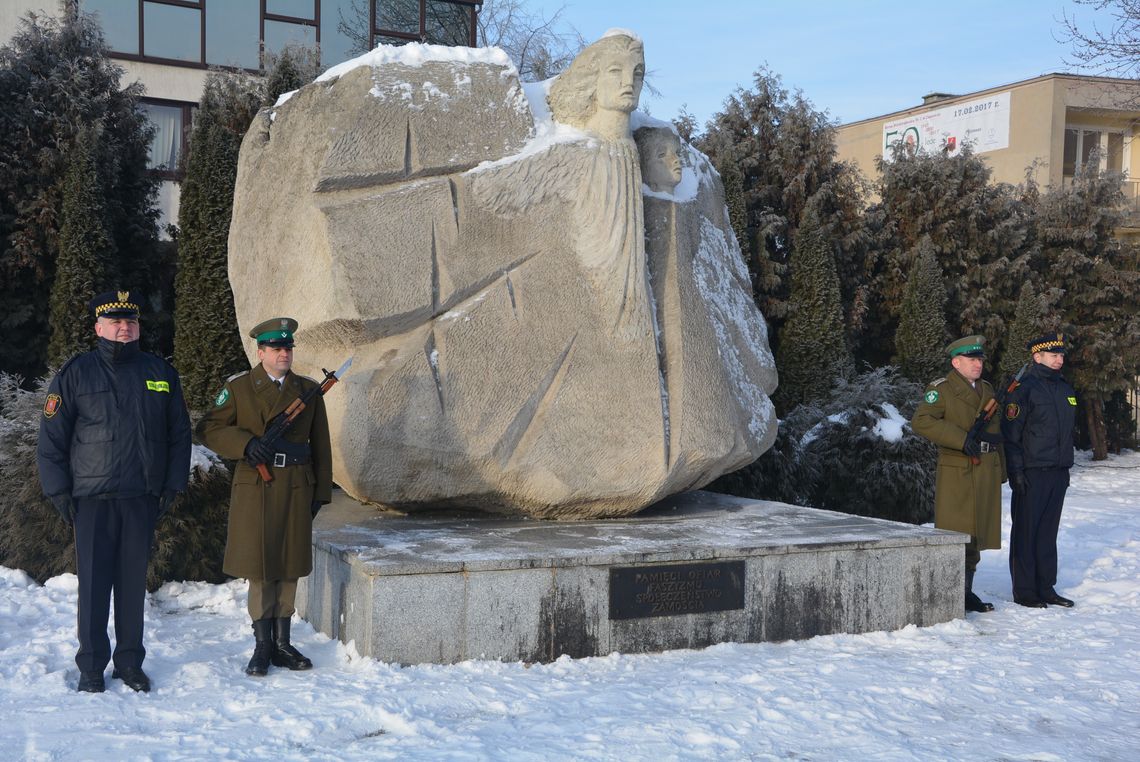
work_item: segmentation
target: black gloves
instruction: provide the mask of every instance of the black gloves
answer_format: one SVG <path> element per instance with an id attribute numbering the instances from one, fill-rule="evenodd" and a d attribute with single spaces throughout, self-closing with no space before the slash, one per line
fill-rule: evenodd
<path id="1" fill-rule="evenodd" d="M 968 456 L 975 458 L 981 457 L 981 449 L 978 440 L 968 434 L 962 447 L 962 452 Z"/>
<path id="2" fill-rule="evenodd" d="M 247 444 L 245 448 L 245 458 L 249 464 L 255 466 L 262 463 L 271 463 L 275 453 L 274 449 L 260 438 L 255 436 Z"/>
<path id="3" fill-rule="evenodd" d="M 71 494 L 64 494 L 53 496 L 49 498 L 65 523 L 69 525 L 73 524 L 77 513 L 77 509 Z"/>
<path id="4" fill-rule="evenodd" d="M 992 445 L 997 445 L 1004 442 L 1002 435 L 998 432 L 991 433 L 987 432 L 981 432 L 978 436 L 979 441 L 988 443 Z"/>
<path id="5" fill-rule="evenodd" d="M 1012 491 L 1017 494 L 1022 495 L 1026 493 L 1028 488 L 1028 483 L 1024 472 L 1014 472 L 1009 474 L 1009 480 Z"/>
<path id="6" fill-rule="evenodd" d="M 168 511 L 175 499 L 178 493 L 172 490 L 164 490 L 159 499 L 157 518 L 161 519 Z"/>
<path id="7" fill-rule="evenodd" d="M 317 515 L 324 503 L 317 500 L 313 500 L 311 504 L 311 516 L 315 519 Z"/>

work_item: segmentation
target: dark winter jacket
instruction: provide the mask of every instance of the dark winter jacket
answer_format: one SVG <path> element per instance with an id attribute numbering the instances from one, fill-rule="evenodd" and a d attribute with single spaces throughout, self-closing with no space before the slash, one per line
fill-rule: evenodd
<path id="1" fill-rule="evenodd" d="M 1070 468 L 1074 461 L 1073 433 L 1077 404 L 1076 393 L 1060 373 L 1038 363 L 1033 363 L 1019 387 L 1008 399 L 1002 420 L 1002 429 L 1008 470 L 1011 474 L 1034 468 Z"/>
<path id="2" fill-rule="evenodd" d="M 97 349 L 77 356 L 66 363 L 51 382 L 40 423 L 37 460 L 43 492 L 49 496 L 126 498 L 185 490 L 188 481 L 191 445 L 189 418 L 177 372 L 161 358 L 139 351 L 138 342 L 122 343 L 99 338 Z"/>

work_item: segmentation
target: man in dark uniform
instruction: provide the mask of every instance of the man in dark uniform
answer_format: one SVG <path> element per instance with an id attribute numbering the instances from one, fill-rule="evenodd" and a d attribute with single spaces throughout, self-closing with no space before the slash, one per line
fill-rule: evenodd
<path id="1" fill-rule="evenodd" d="M 261 439 L 271 421 L 296 399 L 319 383 L 291 372 L 297 322 L 290 318 L 273 318 L 257 325 L 249 335 L 257 341 L 258 366 L 229 379 L 216 399 L 215 407 L 197 424 L 199 440 L 224 458 L 239 460 L 232 485 L 228 533 L 223 569 L 229 575 L 249 579 L 248 609 L 254 626 L 255 648 L 245 673 L 263 677 L 270 664 L 295 670 L 311 669 L 312 663 L 290 644 L 290 628 L 298 579 L 309 574 L 312 568 L 311 527 L 320 506 L 331 501 L 332 474 L 330 437 L 323 398 L 317 394 L 280 441 L 272 445 Z M 264 463 L 271 470 L 272 482 L 263 481 L 255 468 Z"/>
<path id="2" fill-rule="evenodd" d="M 965 550 L 965 611 L 985 613 L 994 609 L 991 603 L 981 601 L 971 588 L 981 550 L 1000 548 L 1001 486 L 1004 475 L 997 421 L 993 419 L 976 440 L 968 434 L 979 413 L 994 394 L 992 386 L 981 378 L 984 361 L 984 337 L 975 335 L 962 338 L 946 346 L 952 370 L 947 377 L 935 380 L 928 386 L 911 422 L 913 431 L 938 445 L 939 453 L 936 476 L 935 527 L 967 533 L 971 536 Z"/>
<path id="3" fill-rule="evenodd" d="M 1076 393 L 1061 374 L 1066 348 L 1063 333 L 1053 333 L 1031 341 L 1027 346 L 1034 362 L 1007 405 L 1003 416 L 1002 431 L 1005 438 L 1009 480 L 1013 493 L 1011 507 L 1012 519 L 1010 563 L 1014 601 L 1024 606 L 1042 608 L 1052 605 L 1073 607 L 1073 601 L 1058 594 L 1055 589 L 1058 564 L 1056 540 L 1064 497 L 1069 483 L 1069 470 L 1074 461 L 1073 431 L 1077 406 Z"/>
<path id="4" fill-rule="evenodd" d="M 105 691 L 103 672 L 112 657 L 107 630 L 110 600 L 114 594 L 116 644 L 112 676 L 137 691 L 149 691 L 150 681 L 141 668 L 146 653 L 143 638 L 146 574 L 156 522 L 188 483 L 191 446 L 189 419 L 177 371 L 161 358 L 139 351 L 139 309 L 136 295 L 121 290 L 97 295 L 89 305 L 96 322 L 97 348 L 69 359 L 51 382 L 43 409 L 37 448 L 37 461 L 42 488 L 66 522 L 74 524 L 78 579 L 79 692 Z"/>

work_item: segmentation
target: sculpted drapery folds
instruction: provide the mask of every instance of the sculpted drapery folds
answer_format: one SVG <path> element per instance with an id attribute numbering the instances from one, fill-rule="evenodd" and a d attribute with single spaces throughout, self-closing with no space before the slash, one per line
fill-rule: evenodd
<path id="1" fill-rule="evenodd" d="M 727 221 L 720 181 L 707 160 L 675 136 L 646 188 L 632 129 L 649 118 L 636 113 L 645 67 L 641 40 L 619 29 L 584 50 L 568 70 L 551 82 L 524 85 L 499 50 L 458 51 L 430 46 L 382 47 L 330 72 L 263 115 L 243 144 L 230 237 L 230 272 L 240 324 L 291 309 L 304 327 L 295 337 L 310 376 L 354 354 L 354 371 L 328 403 L 336 482 L 354 497 L 412 510 L 453 504 L 554 519 L 628 515 L 674 492 L 699 486 L 754 459 L 771 444 L 776 423 L 768 396 L 776 382 L 763 319 L 752 302 L 740 253 Z M 306 293 L 267 289 L 271 271 L 296 273 Z M 655 227 L 647 230 L 648 195 L 656 186 Z"/>

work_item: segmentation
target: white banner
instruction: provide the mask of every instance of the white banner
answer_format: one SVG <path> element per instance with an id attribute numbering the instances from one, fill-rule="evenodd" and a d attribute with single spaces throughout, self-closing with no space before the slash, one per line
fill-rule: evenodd
<path id="1" fill-rule="evenodd" d="M 951 156 L 957 155 L 964 144 L 970 144 L 975 154 L 1007 148 L 1009 144 L 1010 104 L 1010 91 L 1001 93 L 886 122 L 883 129 L 883 156 L 889 162 L 891 158 L 891 145 L 902 140 L 918 151 L 933 153 L 947 147 Z"/>

